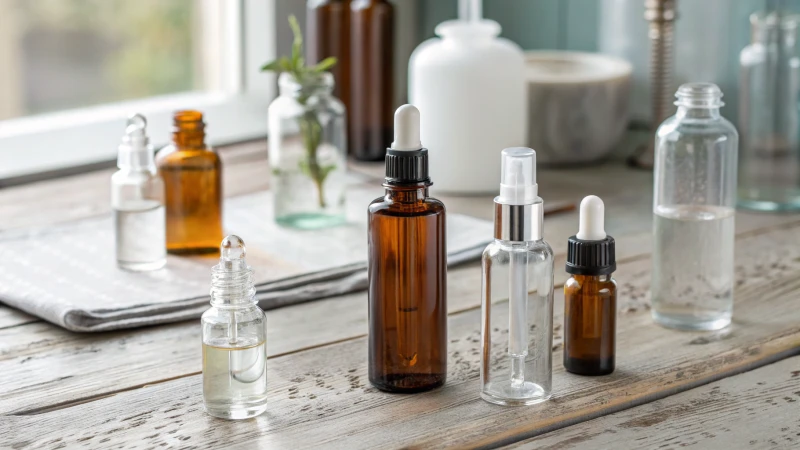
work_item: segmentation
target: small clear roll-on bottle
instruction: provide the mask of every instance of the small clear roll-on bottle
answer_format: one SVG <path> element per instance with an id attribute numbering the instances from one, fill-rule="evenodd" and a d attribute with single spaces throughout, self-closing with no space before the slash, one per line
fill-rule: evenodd
<path id="1" fill-rule="evenodd" d="M 201 319 L 203 356 L 203 394 L 205 410 L 212 416 L 228 419 L 246 419 L 263 413 L 267 407 L 267 387 L 266 316 L 254 301 L 255 292 L 252 268 L 245 263 L 246 249 L 243 241 L 238 236 L 230 235 L 222 241 L 220 251 L 220 263 L 212 268 L 211 308 L 204 313 Z"/>
<path id="2" fill-rule="evenodd" d="M 488 402 L 504 405 L 530 405 L 546 400 L 551 397 L 552 381 L 553 251 L 542 236 L 543 214 L 543 201 L 538 195 L 535 173 L 535 152 L 528 148 L 510 148 L 502 151 L 501 194 L 495 198 L 495 240 L 487 246 L 482 257 L 482 324 L 481 397 Z"/>
<path id="3" fill-rule="evenodd" d="M 154 152 L 146 133 L 146 120 L 144 116 L 137 114 L 129 117 L 124 135 L 118 151 L 118 171 L 113 174 L 111 180 L 111 202 L 114 223 L 116 259 L 120 268 L 133 271 L 148 271 L 162 268 L 166 263 L 166 232 L 164 198 L 164 184 L 157 171 L 154 161 Z"/>

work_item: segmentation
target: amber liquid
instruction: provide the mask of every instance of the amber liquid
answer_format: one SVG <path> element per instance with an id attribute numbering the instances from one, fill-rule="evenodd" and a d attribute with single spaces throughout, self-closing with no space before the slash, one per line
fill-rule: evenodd
<path id="1" fill-rule="evenodd" d="M 187 255 L 209 255 L 218 254 L 220 242 L 223 238 L 222 215 L 221 163 L 217 154 L 205 146 L 202 120 L 202 116 L 195 112 L 200 118 L 199 124 L 188 120 L 184 123 L 178 119 L 180 112 L 176 114 L 176 130 L 174 134 L 174 145 L 162 149 L 156 156 L 156 163 L 165 186 L 166 228 L 167 251 L 172 254 Z"/>
<path id="2" fill-rule="evenodd" d="M 350 25 L 351 53 L 351 89 L 349 133 L 351 153 L 359 160 L 372 161 L 383 160 L 386 148 L 390 146 L 393 135 L 393 52 L 394 13 L 392 5 L 385 0 L 352 0 L 351 5 Z"/>
<path id="3" fill-rule="evenodd" d="M 615 366 L 616 284 L 610 276 L 594 276 L 575 275 L 565 284 L 564 367 L 569 372 L 582 375 L 603 375 L 613 373 Z"/>
<path id="4" fill-rule="evenodd" d="M 334 86 L 333 95 L 342 101 L 349 113 L 350 89 L 350 29 L 349 25 L 350 7 L 350 0 L 319 0 L 313 4 L 309 1 L 309 7 L 306 18 L 306 32 L 308 36 L 306 40 L 306 58 L 310 64 L 315 64 L 330 56 L 337 57 L 337 63 L 330 70 L 334 78 Z"/>
<path id="5" fill-rule="evenodd" d="M 390 392 L 418 392 L 441 386 L 445 382 L 447 366 L 445 207 L 440 201 L 427 197 L 427 188 L 388 188 L 386 197 L 375 200 L 369 208 L 369 380 L 378 389 Z"/>

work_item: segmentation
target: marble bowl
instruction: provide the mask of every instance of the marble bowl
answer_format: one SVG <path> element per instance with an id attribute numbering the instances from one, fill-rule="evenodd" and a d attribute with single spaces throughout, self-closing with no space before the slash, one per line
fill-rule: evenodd
<path id="1" fill-rule="evenodd" d="M 562 166 L 584 164 L 601 160 L 609 154 L 620 141 L 627 127 L 629 119 L 629 95 L 631 84 L 632 65 L 625 60 L 607 55 L 577 52 L 557 51 L 526 51 L 526 68 L 528 84 L 529 121 L 528 140 L 529 146 L 537 151 L 537 163 Z"/>

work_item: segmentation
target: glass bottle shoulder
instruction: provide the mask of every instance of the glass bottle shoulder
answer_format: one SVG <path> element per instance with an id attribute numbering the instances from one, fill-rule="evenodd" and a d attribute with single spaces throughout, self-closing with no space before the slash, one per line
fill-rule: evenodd
<path id="1" fill-rule="evenodd" d="M 591 286 L 592 290 L 604 294 L 609 294 L 613 295 L 616 293 L 617 285 L 613 277 L 609 275 L 602 276 L 573 275 L 564 283 L 565 295 L 582 295 L 586 286 Z"/>
<path id="2" fill-rule="evenodd" d="M 693 139 L 697 137 L 706 137 L 717 136 L 723 138 L 738 139 L 738 133 L 734 125 L 729 121 L 721 116 L 712 119 L 708 118 L 703 119 L 672 116 L 663 122 L 659 127 L 656 133 L 656 137 L 659 141 L 675 143 L 685 140 Z"/>
<path id="3" fill-rule="evenodd" d="M 487 246 L 483 253 L 483 259 L 497 261 L 501 262 L 508 261 L 512 253 L 527 253 L 535 256 L 532 261 L 551 261 L 555 258 L 553 251 L 549 244 L 544 240 L 521 242 L 513 242 L 496 239 Z"/>
<path id="4" fill-rule="evenodd" d="M 161 177 L 158 174 L 154 166 L 152 168 L 140 170 L 120 169 L 111 176 L 112 188 L 126 186 L 138 186 L 151 185 L 158 186 L 163 184 Z"/>
<path id="5" fill-rule="evenodd" d="M 428 197 L 415 202 L 402 202 L 396 201 L 388 196 L 383 196 L 377 198 L 370 203 L 368 207 L 368 213 L 375 215 L 405 215 L 409 213 L 413 213 L 426 215 L 445 214 L 446 210 L 444 203 L 437 199 L 432 197 Z"/>
<path id="6" fill-rule="evenodd" d="M 195 148 L 177 148 L 175 145 L 171 144 L 164 147 L 157 152 L 155 158 L 155 162 L 159 169 L 166 167 L 191 167 L 218 168 L 222 165 L 218 154 L 209 147 Z"/>
<path id="7" fill-rule="evenodd" d="M 238 324 L 253 323 L 263 323 L 266 317 L 263 311 L 254 303 L 248 303 L 243 305 L 233 306 L 225 306 L 221 307 L 213 306 L 204 312 L 201 318 L 202 323 L 208 325 L 220 324 L 225 325 L 230 324 L 231 319 L 231 315 L 235 314 L 235 319 Z"/>

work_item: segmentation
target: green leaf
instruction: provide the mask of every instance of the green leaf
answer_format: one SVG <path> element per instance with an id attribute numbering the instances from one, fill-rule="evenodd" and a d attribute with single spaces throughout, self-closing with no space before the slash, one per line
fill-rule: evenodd
<path id="1" fill-rule="evenodd" d="M 318 73 L 326 71 L 332 67 L 337 63 L 337 58 L 332 56 L 324 59 L 314 66 L 312 70 Z"/>
<path id="2" fill-rule="evenodd" d="M 291 62 L 286 56 L 282 56 L 278 61 L 278 63 L 282 71 L 291 72 L 293 71 L 293 68 Z"/>
<path id="3" fill-rule="evenodd" d="M 289 15 L 289 22 L 294 38 L 292 48 L 292 61 L 294 69 L 299 71 L 303 67 L 302 62 L 303 36 L 298 21 L 294 15 Z"/>
<path id="4" fill-rule="evenodd" d="M 281 66 L 279 60 L 275 60 L 266 64 L 261 67 L 260 71 L 271 71 L 278 72 L 282 71 Z"/>

